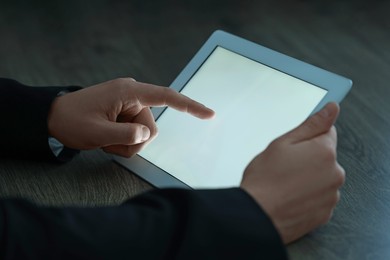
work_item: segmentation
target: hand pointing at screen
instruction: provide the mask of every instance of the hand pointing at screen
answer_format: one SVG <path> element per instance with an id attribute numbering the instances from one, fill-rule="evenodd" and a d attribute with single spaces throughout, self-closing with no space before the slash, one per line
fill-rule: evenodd
<path id="1" fill-rule="evenodd" d="M 127 157 L 134 155 L 157 135 L 157 128 L 149 106 L 169 106 L 177 110 L 188 113 L 202 119 L 212 118 L 214 114 L 212 110 L 197 102 L 171 89 L 154 85 L 137 82 L 129 77 L 106 82 L 58 97 L 53 103 L 48 119 L 49 134 L 57 139 L 67 147 L 82 150 L 101 148 L 107 152 Z"/>

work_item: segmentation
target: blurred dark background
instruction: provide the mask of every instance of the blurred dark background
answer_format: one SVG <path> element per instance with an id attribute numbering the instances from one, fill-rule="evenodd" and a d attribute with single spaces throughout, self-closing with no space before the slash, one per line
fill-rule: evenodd
<path id="1" fill-rule="evenodd" d="M 56 1 L 42 0 L 28 1 L 0 0 L 0 77 L 10 77 L 34 86 L 73 84 L 87 86 L 118 77 L 131 76 L 139 80 L 168 86 L 214 30 L 222 29 L 286 54 L 350 78 L 354 81 L 353 89 L 341 105 L 341 115 L 336 125 L 338 130 L 338 159 L 347 171 L 347 180 L 342 190 L 342 198 L 330 223 L 289 247 L 290 257 L 297 259 L 390 259 L 390 98 L 390 1 L 334 0 L 329 1 L 313 0 L 268 0 L 264 1 L 244 0 L 191 0 L 187 1 L 171 0 L 160 1 L 134 0 Z M 0 160 L 0 195 L 27 197 L 40 203 L 54 205 L 72 204 L 83 205 L 108 205 L 117 204 L 150 187 L 114 163 L 101 151 L 83 153 L 69 164 L 58 166 L 40 163 L 28 163 L 15 160 Z"/>
<path id="2" fill-rule="evenodd" d="M 165 85 L 169 84 L 212 32 L 217 29 L 225 30 L 284 53 L 347 76 L 354 79 L 356 88 L 368 87 L 374 83 L 365 80 L 368 74 L 377 74 L 379 79 L 387 75 L 380 74 L 385 60 L 389 61 L 390 21 L 388 15 L 390 8 L 388 1 L 363 1 L 359 0 L 321 1 L 286 0 L 282 1 L 221 0 L 155 1 L 136 0 L 54 1 L 45 0 L 27 1 L 1 0 L 0 8 L 0 76 L 12 77 L 30 84 L 77 84 L 88 85 L 120 76 L 130 75 L 138 79 Z"/>

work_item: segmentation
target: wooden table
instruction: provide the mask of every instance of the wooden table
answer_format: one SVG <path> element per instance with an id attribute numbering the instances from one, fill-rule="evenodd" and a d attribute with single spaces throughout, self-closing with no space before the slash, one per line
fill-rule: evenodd
<path id="1" fill-rule="evenodd" d="M 289 55 L 354 79 L 353 90 L 341 105 L 342 111 L 337 125 L 339 141 L 338 150 L 339 161 L 347 171 L 347 179 L 342 191 L 342 198 L 330 223 L 316 230 L 302 239 L 288 246 L 288 251 L 292 259 L 390 259 L 390 56 L 390 5 L 388 1 L 242 1 L 175 1 L 107 1 L 67 1 L 31 1 L 24 4 L 16 4 L 11 1 L 3 1 L 0 5 L 0 76 L 13 78 L 32 85 L 60 85 L 75 84 L 85 86 L 122 76 L 132 76 L 139 80 L 165 85 L 170 83 L 214 29 L 224 29 Z M 90 206 L 118 204 L 135 195 L 152 187 L 114 163 L 107 155 L 100 151 L 87 151 L 67 164 L 59 165 L 42 162 L 32 162 L 0 159 L 0 197 L 14 196 L 28 198 L 44 205 L 83 205 Z"/>

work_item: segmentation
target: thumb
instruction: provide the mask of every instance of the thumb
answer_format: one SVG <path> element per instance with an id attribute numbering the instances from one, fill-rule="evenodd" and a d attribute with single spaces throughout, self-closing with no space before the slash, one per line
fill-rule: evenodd
<path id="1" fill-rule="evenodd" d="M 145 142 L 149 139 L 150 135 L 150 130 L 147 126 L 140 124 L 136 123 L 108 122 L 104 128 L 104 132 L 103 136 L 104 140 L 102 140 L 105 145 L 103 146 L 114 145 L 134 145 Z"/>
<path id="2" fill-rule="evenodd" d="M 310 117 L 299 126 L 288 133 L 284 136 L 289 139 L 294 143 L 300 142 L 311 139 L 324 133 L 328 132 L 332 126 L 335 122 L 339 113 L 339 107 L 337 103 L 331 102 L 333 103 L 328 103 L 325 107 L 315 114 Z"/>

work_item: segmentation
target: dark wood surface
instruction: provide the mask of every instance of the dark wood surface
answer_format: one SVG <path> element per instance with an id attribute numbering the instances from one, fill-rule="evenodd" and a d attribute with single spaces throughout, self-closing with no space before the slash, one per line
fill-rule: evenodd
<path id="1" fill-rule="evenodd" d="M 288 246 L 288 251 L 292 259 L 390 259 L 390 82 L 390 5 L 388 1 L 296 1 L 237 1 L 227 0 L 209 1 L 205 0 L 191 1 L 107 1 L 41 1 L 0 1 L 0 76 L 13 78 L 32 85 L 60 85 L 73 84 L 85 86 L 122 76 L 131 76 L 139 80 L 164 85 L 169 84 L 212 32 L 216 29 L 223 29 L 289 55 L 346 76 L 354 80 L 353 90 L 341 105 L 342 112 L 337 123 L 339 141 L 338 152 L 339 160 L 347 172 L 347 179 L 342 191 L 342 198 L 330 223 L 318 229 L 302 239 Z M 86 205 L 90 206 L 118 204 L 136 194 L 153 188 L 111 161 L 110 157 L 100 151 L 87 151 L 68 164 L 58 165 L 41 162 L 28 162 L 17 160 L 0 159 L 0 197 L 14 196 L 27 198 L 45 205 Z M 1 122 L 1 127 L 5 127 L 6 122 Z"/>

